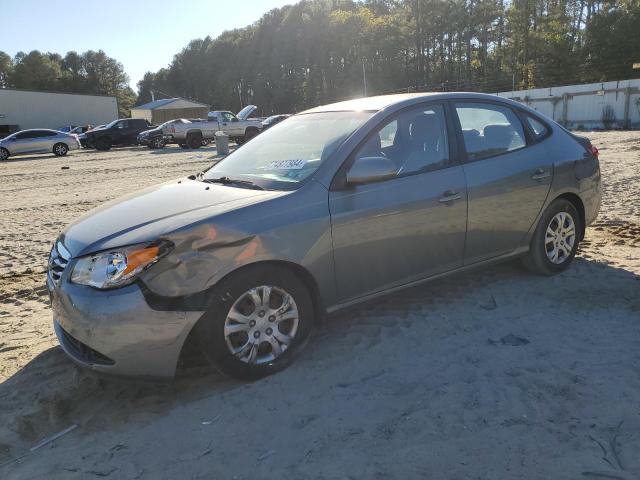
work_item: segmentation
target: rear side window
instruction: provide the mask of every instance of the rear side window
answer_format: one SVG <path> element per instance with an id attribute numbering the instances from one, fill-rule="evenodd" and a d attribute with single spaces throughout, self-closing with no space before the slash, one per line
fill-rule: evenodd
<path id="1" fill-rule="evenodd" d="M 535 140 L 539 140 L 547 136 L 548 132 L 548 128 L 544 124 L 533 117 L 529 115 L 526 115 L 526 121 L 530 128 L 534 136 Z"/>
<path id="2" fill-rule="evenodd" d="M 15 135 L 15 138 L 20 140 L 23 139 L 27 139 L 34 138 L 35 135 L 33 134 L 36 132 L 30 131 L 28 132 L 22 132 Z"/>
<path id="3" fill-rule="evenodd" d="M 522 124 L 515 113 L 508 107 L 484 103 L 456 103 L 455 106 L 462 130 L 465 147 L 470 161 L 479 160 L 519 149 L 526 146 L 526 141 Z"/>

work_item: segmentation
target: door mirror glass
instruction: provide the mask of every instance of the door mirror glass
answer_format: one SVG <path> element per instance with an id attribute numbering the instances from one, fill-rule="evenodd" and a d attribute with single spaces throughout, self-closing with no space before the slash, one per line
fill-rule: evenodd
<path id="1" fill-rule="evenodd" d="M 357 157 L 346 175 L 346 180 L 348 185 L 354 185 L 370 183 L 389 179 L 395 177 L 397 173 L 397 169 L 395 163 L 387 157 L 374 156 L 370 157 Z"/>

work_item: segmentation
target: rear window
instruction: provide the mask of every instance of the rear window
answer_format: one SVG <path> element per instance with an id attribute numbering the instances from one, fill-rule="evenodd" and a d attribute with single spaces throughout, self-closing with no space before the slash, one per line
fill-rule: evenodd
<path id="1" fill-rule="evenodd" d="M 533 134 L 535 139 L 538 140 L 544 138 L 549 132 L 547 127 L 540 121 L 529 115 L 526 115 L 526 120 Z"/>

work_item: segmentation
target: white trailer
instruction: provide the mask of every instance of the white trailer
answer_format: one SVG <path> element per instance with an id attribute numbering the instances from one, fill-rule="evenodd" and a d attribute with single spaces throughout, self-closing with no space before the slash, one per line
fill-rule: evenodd
<path id="1" fill-rule="evenodd" d="M 95 126 L 108 123 L 118 118 L 118 107 L 116 97 L 106 96 L 32 91 L 5 89 L 0 89 L 0 127 L 10 125 L 17 126 L 21 129 L 43 128 L 54 129 L 70 125 L 85 125 L 90 124 Z"/>

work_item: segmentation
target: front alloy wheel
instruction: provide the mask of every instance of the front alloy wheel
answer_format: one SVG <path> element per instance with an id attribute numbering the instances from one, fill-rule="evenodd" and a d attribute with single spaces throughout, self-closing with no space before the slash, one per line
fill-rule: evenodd
<path id="1" fill-rule="evenodd" d="M 309 290 L 297 274 L 287 268 L 275 265 L 260 265 L 242 268 L 221 281 L 211 292 L 211 303 L 194 331 L 201 350 L 214 367 L 229 376 L 245 380 L 253 380 L 272 374 L 285 368 L 292 362 L 295 355 L 306 343 L 314 324 L 314 304 Z"/>
<path id="2" fill-rule="evenodd" d="M 68 148 L 66 144 L 61 143 L 57 143 L 54 147 L 53 149 L 53 153 L 57 156 L 64 156 L 68 153 Z"/>
<path id="3" fill-rule="evenodd" d="M 285 352 L 295 337 L 298 329 L 299 315 L 297 306 L 291 295 L 283 289 L 273 286 L 264 285 L 245 292 L 232 306 L 227 315 L 224 330 L 225 339 L 229 351 L 244 363 L 253 364 L 261 364 L 274 361 Z"/>

